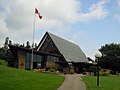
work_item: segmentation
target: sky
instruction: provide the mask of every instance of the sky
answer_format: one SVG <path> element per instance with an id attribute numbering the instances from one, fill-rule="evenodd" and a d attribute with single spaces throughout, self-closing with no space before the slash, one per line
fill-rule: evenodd
<path id="1" fill-rule="evenodd" d="M 30 43 L 32 43 L 34 23 L 34 14 L 35 16 L 35 43 L 37 43 L 37 45 L 45 33 L 47 31 L 65 39 L 72 42 L 76 44 L 80 47 L 87 57 L 89 57 L 93 59 L 95 54 L 98 50 L 99 49 L 106 44 L 115 43 L 120 43 L 120 0 L 35 0 L 0 0 L 0 46 L 1 48 L 4 44 L 6 36 L 7 37 L 14 43 L 18 43 L 22 44 L 27 42 L 25 41 L 30 41 Z M 35 7 L 39 10 L 40 14 L 44 17 L 41 19 L 39 19 L 38 15 L 35 15 Z"/>

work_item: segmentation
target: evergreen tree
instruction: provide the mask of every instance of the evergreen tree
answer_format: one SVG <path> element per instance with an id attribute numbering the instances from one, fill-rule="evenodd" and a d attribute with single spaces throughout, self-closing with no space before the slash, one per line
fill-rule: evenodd
<path id="1" fill-rule="evenodd" d="M 36 51 L 37 47 L 37 44 L 35 42 L 35 46 L 34 48 Z"/>
<path id="2" fill-rule="evenodd" d="M 10 39 L 9 41 L 9 45 L 12 45 L 12 41 Z"/>
<path id="3" fill-rule="evenodd" d="M 4 49 L 7 50 L 8 50 L 8 47 L 9 37 L 6 37 L 4 45 Z"/>
<path id="4" fill-rule="evenodd" d="M 29 41 L 27 41 L 26 44 L 26 48 L 30 48 L 31 47 Z"/>
<path id="5" fill-rule="evenodd" d="M 106 44 L 106 45 L 101 47 L 99 50 L 103 55 L 103 56 L 100 60 L 100 66 L 103 68 L 107 68 L 113 70 L 115 74 L 118 70 L 120 73 L 120 44 L 110 43 L 112 44 Z"/>

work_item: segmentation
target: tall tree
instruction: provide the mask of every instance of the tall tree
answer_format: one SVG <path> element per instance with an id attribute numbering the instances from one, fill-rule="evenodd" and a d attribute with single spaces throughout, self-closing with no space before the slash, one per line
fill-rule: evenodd
<path id="1" fill-rule="evenodd" d="M 37 50 L 37 43 L 35 43 L 34 49 Z"/>
<path id="2" fill-rule="evenodd" d="M 6 37 L 4 45 L 4 49 L 7 50 L 8 48 L 9 41 L 9 37 Z"/>
<path id="3" fill-rule="evenodd" d="M 9 41 L 9 45 L 12 45 L 12 41 L 10 39 Z"/>
<path id="4" fill-rule="evenodd" d="M 30 44 L 28 40 L 26 43 L 26 48 L 30 48 Z"/>
<path id="5" fill-rule="evenodd" d="M 5 56 L 5 51 L 3 47 L 1 48 L 0 49 L 0 59 L 3 59 Z"/>
<path id="6" fill-rule="evenodd" d="M 11 52 L 9 48 L 8 49 L 8 44 L 12 44 L 12 41 L 8 39 L 10 38 L 8 37 L 6 37 L 4 45 L 1 49 L 0 47 L 0 59 L 6 60 L 7 61 L 11 61 L 9 60 L 13 59 L 12 53 Z"/>
<path id="7" fill-rule="evenodd" d="M 106 45 L 101 47 L 99 50 L 103 55 L 103 56 L 100 60 L 100 66 L 103 68 L 107 68 L 113 70 L 115 74 L 118 70 L 120 73 L 120 44 L 110 43 L 112 44 L 106 44 Z"/>

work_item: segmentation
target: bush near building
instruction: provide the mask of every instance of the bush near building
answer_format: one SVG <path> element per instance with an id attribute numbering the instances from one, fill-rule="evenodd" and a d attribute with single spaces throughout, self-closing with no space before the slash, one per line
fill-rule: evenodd
<path id="1" fill-rule="evenodd" d="M 110 70 L 108 69 L 101 69 L 100 71 L 100 75 L 104 76 L 108 76 L 110 74 Z"/>
<path id="2" fill-rule="evenodd" d="M 8 64 L 5 60 L 1 60 L 0 58 L 0 65 L 8 66 L 6 65 Z"/>

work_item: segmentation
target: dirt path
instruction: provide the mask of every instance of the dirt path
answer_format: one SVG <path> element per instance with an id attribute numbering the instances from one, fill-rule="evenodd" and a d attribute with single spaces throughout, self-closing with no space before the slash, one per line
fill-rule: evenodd
<path id="1" fill-rule="evenodd" d="M 86 90 L 86 86 L 82 80 L 81 75 L 77 74 L 73 75 L 67 75 L 65 76 L 65 80 L 62 85 L 57 89 L 59 90 Z"/>

